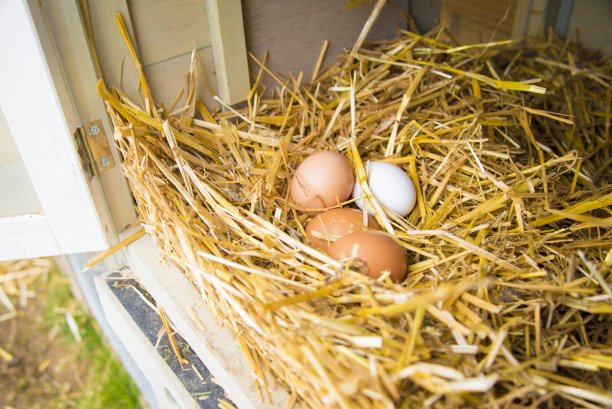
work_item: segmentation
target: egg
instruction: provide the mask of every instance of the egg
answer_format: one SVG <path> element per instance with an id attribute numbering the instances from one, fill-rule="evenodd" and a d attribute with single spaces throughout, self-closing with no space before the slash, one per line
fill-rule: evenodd
<path id="1" fill-rule="evenodd" d="M 384 209 L 389 210 L 401 216 L 405 216 L 414 208 L 416 201 L 416 192 L 415 187 L 409 175 L 399 167 L 386 162 L 368 162 L 366 165 L 366 170 L 368 177 L 368 185 L 375 199 L 382 205 Z M 352 197 L 356 199 L 357 206 L 362 209 L 364 208 L 364 201 L 359 183 L 355 183 L 353 188 Z M 373 214 L 372 210 L 367 205 L 369 214 Z"/>
<path id="2" fill-rule="evenodd" d="M 366 230 L 348 234 L 335 241 L 330 247 L 328 251 L 329 255 L 338 260 L 352 260 L 351 264 L 357 268 L 359 272 L 373 278 L 379 278 L 384 271 L 389 271 L 391 280 L 396 283 L 402 281 L 406 275 L 407 265 L 407 258 L 405 253 L 399 244 L 391 237 L 385 233 L 373 231 L 364 231 Z"/>
<path id="3" fill-rule="evenodd" d="M 350 163 L 342 154 L 332 151 L 320 151 L 306 158 L 294 172 L 290 185 L 290 196 L 293 202 L 300 207 L 302 212 L 312 216 L 329 207 L 342 203 L 350 197 L 354 183 L 354 177 Z"/>
<path id="4" fill-rule="evenodd" d="M 329 250 L 330 245 L 340 238 L 348 234 L 366 229 L 380 230 L 380 226 L 372 216 L 367 215 L 367 226 L 364 226 L 364 214 L 362 211 L 350 208 L 336 208 L 318 214 L 312 218 L 306 226 L 305 230 L 309 241 L 313 246 L 325 251 Z"/>

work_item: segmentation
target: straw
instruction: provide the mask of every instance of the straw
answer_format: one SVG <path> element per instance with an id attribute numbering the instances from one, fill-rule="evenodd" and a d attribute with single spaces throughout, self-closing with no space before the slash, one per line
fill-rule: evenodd
<path id="1" fill-rule="evenodd" d="M 612 207 L 609 164 L 610 78 L 609 63 L 551 35 L 525 43 L 505 42 L 455 46 L 440 27 L 426 36 L 401 30 L 396 38 L 369 44 L 362 38 L 333 66 L 317 69 L 312 83 L 305 83 L 300 75 L 284 82 L 257 59 L 259 75 L 271 75 L 279 85 L 275 98 L 264 98 L 255 86 L 244 108 L 217 113 L 192 96 L 180 113 L 158 112 L 156 105 L 140 107 L 115 88 L 97 87 L 107 106 L 141 222 L 165 256 L 185 272 L 218 322 L 233 331 L 249 361 L 263 397 L 270 386 L 266 373 L 290 392 L 289 407 L 296 401 L 307 408 L 478 407 L 539 407 L 548 402 L 555 407 L 606 407 L 612 400 L 612 299 Z M 408 274 L 402 283 L 371 279 L 309 245 L 303 229 L 309 219 L 288 197 L 288 183 L 294 170 L 309 154 L 328 148 L 346 155 L 380 226 L 395 238 L 408 255 Z M 384 212 L 368 185 L 364 165 L 377 159 L 400 165 L 416 184 L 417 206 L 406 218 Z M 377 1 L 362 33 L 366 33 L 384 1 Z M 184 121 L 180 114 L 193 111 L 194 121 Z"/>

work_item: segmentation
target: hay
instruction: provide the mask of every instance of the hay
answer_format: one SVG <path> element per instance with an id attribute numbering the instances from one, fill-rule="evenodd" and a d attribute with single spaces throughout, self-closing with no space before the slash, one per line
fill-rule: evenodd
<path id="1" fill-rule="evenodd" d="M 604 61 L 577 59 L 576 48 L 551 37 L 522 47 L 507 42 L 461 47 L 445 45 L 441 28 L 425 36 L 402 31 L 397 38 L 356 48 L 308 84 L 300 77 L 279 81 L 276 98 L 266 99 L 256 92 L 258 79 L 268 70 L 263 64 L 245 109 L 211 113 L 198 99 L 172 114 L 156 106 L 144 76 L 140 76 L 144 108 L 129 100 L 118 89 L 98 84 L 107 106 L 143 227 L 153 236 L 162 252 L 187 273 L 220 324 L 231 328 L 247 355 L 264 399 L 270 385 L 264 374 L 269 373 L 308 408 L 470 407 L 612 407 L 612 271 L 612 190 L 609 184 L 610 70 Z M 303 228 L 308 219 L 288 200 L 287 183 L 294 169 L 308 154 L 330 148 L 349 157 L 363 191 L 372 202 L 379 224 L 399 241 L 409 255 L 409 272 L 403 283 L 369 279 L 308 245 Z M 403 167 L 417 185 L 417 207 L 405 218 L 385 215 L 369 194 L 363 167 L 367 160 L 384 160 Z M 197 57 L 188 75 L 186 94 L 192 96 L 196 86 Z M 193 118 L 194 107 L 202 119 Z"/>
<path id="2" fill-rule="evenodd" d="M 25 308 L 28 304 L 30 299 L 36 297 L 36 293 L 29 288 L 34 283 L 39 280 L 47 282 L 48 278 L 54 267 L 53 261 L 48 259 L 24 259 L 13 261 L 0 261 L 0 322 L 16 319 L 19 313 L 18 308 Z M 12 355 L 4 349 L 0 348 L 0 357 L 8 361 L 12 360 Z M 11 297 L 20 303 L 17 308 L 11 300 Z"/>

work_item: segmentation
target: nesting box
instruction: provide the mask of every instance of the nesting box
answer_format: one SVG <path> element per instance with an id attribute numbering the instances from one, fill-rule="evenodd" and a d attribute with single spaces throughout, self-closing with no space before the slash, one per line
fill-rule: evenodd
<path id="1" fill-rule="evenodd" d="M 532 405 L 550 398 L 558 405 L 610 406 L 610 268 L 611 264 L 609 163 L 610 75 L 605 59 L 557 37 L 580 25 L 583 11 L 559 2 L 437 2 L 418 8 L 412 4 L 317 2 L 294 4 L 255 1 L 141 2 L 19 3 L 3 6 L 3 35 L 20 26 L 19 47 L 5 49 L 16 59 L 3 67 L 2 106 L 24 165 L 10 166 L 11 177 L 31 178 L 31 186 L 19 192 L 24 202 L 38 195 L 40 203 L 24 209 L 9 208 L 6 224 L 20 241 L 5 237 L 5 257 L 105 251 L 107 266 L 128 266 L 148 294 L 170 340 L 176 330 L 211 372 L 237 407 L 368 407 Z M 288 196 L 288 181 L 301 160 L 322 149 L 344 154 L 383 234 L 396 241 L 407 256 L 407 277 L 396 283 L 386 273 L 374 278 L 363 274 L 355 257 L 335 258 L 310 245 L 303 231 L 310 216 Z M 404 217 L 382 207 L 369 185 L 368 161 L 382 161 L 401 167 L 415 186 L 416 208 Z M 138 330 L 105 285 L 125 277 L 116 274 L 98 281 L 98 291 L 118 333 L 132 337 L 127 347 L 145 373 L 154 373 L 162 362 L 137 342 Z M 182 407 L 199 403 L 171 373 L 149 379 Z M 27 74 L 26 93 L 16 86 L 21 66 Z M 173 340 L 171 347 L 182 369 L 188 363 Z M 440 15 L 440 27 L 432 19 L 410 20 L 410 17 Z M 592 2 L 591 13 L 607 8 L 605 2 Z M 29 120 L 24 105 L 41 113 Z M 21 245 L 36 235 L 38 247 Z M 352 200 L 335 203 L 335 207 L 352 207 Z M 518 41 L 525 33 L 543 38 Z"/>

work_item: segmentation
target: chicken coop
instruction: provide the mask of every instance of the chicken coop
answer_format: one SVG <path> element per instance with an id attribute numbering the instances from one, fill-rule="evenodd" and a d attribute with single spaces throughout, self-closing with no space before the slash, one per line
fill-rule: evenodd
<path id="1" fill-rule="evenodd" d="M 611 179 L 612 63 L 612 3 L 605 0 L 369 0 L 66 0 L 11 0 L 0 3 L 3 61 L 0 66 L 0 260 L 54 256 L 66 271 L 151 408 L 248 408 L 573 407 L 612 408 L 612 190 Z M 377 275 L 364 274 L 355 252 L 372 243 L 372 236 L 340 257 L 315 246 L 307 226 L 322 209 L 360 207 L 358 221 L 399 247 L 404 262 L 399 280 L 384 266 Z M 336 151 L 349 163 L 351 196 L 314 206 L 292 199 L 290 181 L 300 164 L 317 151 Z M 411 209 L 403 214 L 389 209 L 375 191 L 372 164 L 379 162 L 394 166 L 413 187 Z M 388 196 L 399 197 L 400 183 L 387 183 Z M 345 238 L 325 236 L 331 247 Z M 325 176 L 315 184 L 330 184 L 335 176 Z"/>

